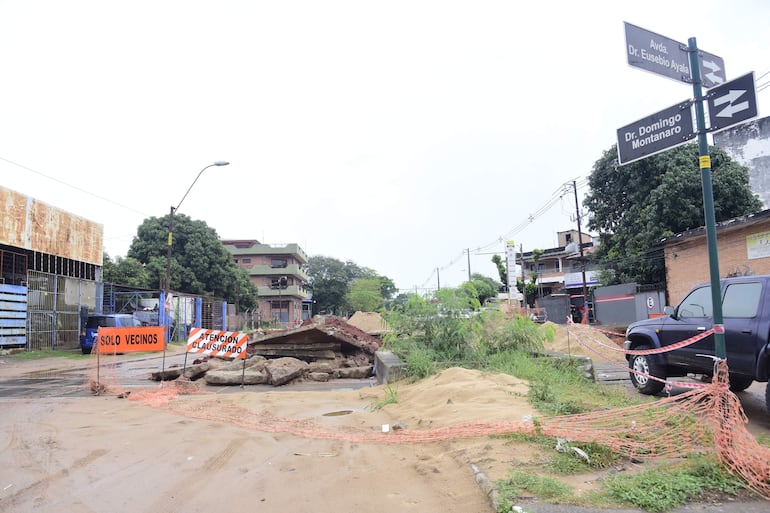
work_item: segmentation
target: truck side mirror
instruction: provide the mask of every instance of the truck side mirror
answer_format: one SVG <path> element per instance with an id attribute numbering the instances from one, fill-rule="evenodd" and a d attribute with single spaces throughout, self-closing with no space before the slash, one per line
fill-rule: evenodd
<path id="1" fill-rule="evenodd" d="M 663 308 L 663 313 L 669 316 L 673 316 L 675 312 L 674 308 L 672 306 L 668 306 L 668 305 Z"/>

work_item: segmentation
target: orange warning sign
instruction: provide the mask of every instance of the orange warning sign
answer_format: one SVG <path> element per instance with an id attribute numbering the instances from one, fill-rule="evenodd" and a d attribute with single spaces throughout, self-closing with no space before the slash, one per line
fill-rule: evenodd
<path id="1" fill-rule="evenodd" d="M 110 353 L 151 352 L 156 352 L 163 351 L 165 347 L 165 327 L 161 326 L 145 326 L 141 327 L 99 327 L 96 337 L 98 352 L 103 354 Z"/>
<path id="2" fill-rule="evenodd" d="M 187 344 L 187 353 L 200 353 L 227 358 L 231 358 L 246 359 L 247 353 L 248 334 L 237 332 L 218 331 L 199 328 L 193 328 L 190 333 Z"/>

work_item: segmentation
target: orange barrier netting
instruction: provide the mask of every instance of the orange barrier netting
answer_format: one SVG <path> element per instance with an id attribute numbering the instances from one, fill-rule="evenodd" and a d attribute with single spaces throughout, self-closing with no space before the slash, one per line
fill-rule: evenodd
<path id="1" fill-rule="evenodd" d="M 729 389 L 728 369 L 726 361 L 716 363 L 713 381 L 701 388 L 641 405 L 574 415 L 538 418 L 537 420 L 477 422 L 458 424 L 436 429 L 417 430 L 403 429 L 383 433 L 369 429 L 324 427 L 310 420 L 277 417 L 268 411 L 257 411 L 218 400 L 190 401 L 178 400 L 179 395 L 201 393 L 196 383 L 181 381 L 166 382 L 149 388 L 131 390 L 130 399 L 156 407 L 163 407 L 176 414 L 192 418 L 219 421 L 258 431 L 289 434 L 306 438 L 387 444 L 428 443 L 445 440 L 517 433 L 537 433 L 578 442 L 591 442 L 607 446 L 621 455 L 637 458 L 680 457 L 689 453 L 715 452 L 728 470 L 742 478 L 750 489 L 770 501 L 770 448 L 761 446 L 746 428 L 748 422 L 739 400 Z M 117 393 L 120 389 L 111 384 L 104 386 L 102 393 Z"/>

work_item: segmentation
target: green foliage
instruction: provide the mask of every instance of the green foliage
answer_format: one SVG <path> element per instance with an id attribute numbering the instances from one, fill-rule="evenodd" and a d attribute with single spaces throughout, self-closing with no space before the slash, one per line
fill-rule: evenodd
<path id="1" fill-rule="evenodd" d="M 616 146 L 610 147 L 595 164 L 589 179 L 590 191 L 583 204 L 591 211 L 588 228 L 600 232 L 601 244 L 591 258 L 607 271 L 602 278 L 613 280 L 604 284 L 629 282 L 654 283 L 665 281 L 665 269 L 659 242 L 662 238 L 702 226 L 704 218 L 702 188 L 697 145 L 687 144 L 624 166 L 618 166 Z M 734 161 L 722 149 L 710 147 L 715 216 L 717 222 L 756 212 L 761 209 L 761 203 L 753 194 L 749 186 L 748 169 Z"/>
<path id="2" fill-rule="evenodd" d="M 572 359 L 557 359 L 546 357 L 537 357 L 526 351 L 509 350 L 489 355 L 486 361 L 486 368 L 516 376 L 529 382 L 530 390 L 528 397 L 537 408 L 548 414 L 565 414 L 597 409 L 609 406 L 627 406 L 629 401 L 622 388 L 598 385 L 583 376 L 580 361 Z M 642 399 L 635 398 L 635 402 Z"/>
<path id="3" fill-rule="evenodd" d="M 390 384 L 390 383 L 385 386 L 386 397 L 379 401 L 375 401 L 370 404 L 370 409 L 373 411 L 381 410 L 384 407 L 389 404 L 394 404 L 398 402 L 397 398 L 397 394 L 398 390 L 397 384 Z"/>
<path id="4" fill-rule="evenodd" d="M 360 278 L 353 281 L 350 285 L 345 297 L 345 302 L 351 311 L 374 312 L 381 310 L 384 304 L 381 292 L 381 281 L 375 278 Z"/>
<path id="5" fill-rule="evenodd" d="M 421 379 L 430 376 L 436 372 L 436 355 L 432 350 L 419 347 L 407 353 L 405 362 L 407 374 L 414 379 Z"/>
<path id="6" fill-rule="evenodd" d="M 133 258 L 127 257 L 125 258 L 118 256 L 113 261 L 105 251 L 103 258 L 103 281 L 138 288 L 153 288 L 157 285 L 153 280 L 147 268 L 139 261 Z"/>
<path id="7" fill-rule="evenodd" d="M 537 297 L 539 287 L 536 283 L 532 282 L 526 282 L 524 293 L 526 298 L 527 304 L 531 305 L 535 305 L 535 300 Z"/>
<path id="8" fill-rule="evenodd" d="M 570 415 L 589 411 L 587 407 L 574 400 L 562 399 L 557 395 L 552 384 L 547 381 L 536 381 L 530 384 L 528 395 L 531 404 L 546 413 L 554 415 Z"/>
<path id="9" fill-rule="evenodd" d="M 243 308 L 254 308 L 257 303 L 257 289 L 243 270 L 233 260 L 230 254 L 222 244 L 216 232 L 203 221 L 195 221 L 184 214 L 174 216 L 172 247 L 170 289 L 179 292 L 204 295 L 222 298 Z M 166 269 L 166 263 L 169 217 L 160 218 L 152 217 L 145 220 L 140 226 L 128 252 L 126 260 L 130 263 L 139 262 L 144 268 L 149 278 L 149 288 L 163 288 Z"/>
<path id="10" fill-rule="evenodd" d="M 530 472 L 511 470 L 507 478 L 497 482 L 500 505 L 498 511 L 502 513 L 511 511 L 512 507 L 516 505 L 516 500 L 526 492 L 544 500 L 562 500 L 572 496 L 572 491 L 569 486 L 553 478 L 549 477 L 539 476 Z"/>
<path id="11" fill-rule="evenodd" d="M 50 350 L 28 351 L 23 350 L 11 353 L 8 356 L 13 359 L 24 360 L 35 360 L 44 358 L 59 357 L 78 360 L 87 360 L 92 356 L 89 354 L 84 354 L 78 349 L 77 351 L 56 349 L 57 350 Z"/>
<path id="12" fill-rule="evenodd" d="M 403 306 L 391 310 L 385 317 L 393 331 L 386 336 L 386 344 L 390 344 L 395 352 L 409 364 L 409 353 L 419 348 L 428 352 L 436 360 L 442 362 L 457 362 L 468 361 L 474 356 L 477 339 L 474 335 L 479 329 L 477 316 L 466 318 L 465 313 L 472 310 L 472 305 L 479 303 L 472 294 L 472 287 L 459 289 L 443 289 L 436 292 L 436 300 L 430 302 L 412 293 Z"/>
<path id="13" fill-rule="evenodd" d="M 514 349 L 528 351 L 542 350 L 544 342 L 553 339 L 553 328 L 540 325 L 523 316 L 517 316 L 510 320 L 506 319 L 500 312 L 485 312 L 481 334 L 483 342 L 488 348 L 490 352 L 501 352 Z"/>
<path id="14" fill-rule="evenodd" d="M 538 433 L 509 433 L 498 437 L 517 443 L 525 443 L 533 445 L 546 455 L 542 467 L 550 473 L 567 475 L 578 474 L 608 468 L 617 464 L 621 457 L 605 445 L 589 442 L 574 442 L 566 440 L 561 440 Z M 588 455 L 588 461 L 575 451 L 573 447 L 578 449 Z M 556 450 L 557 445 L 561 450 Z"/>
<path id="15" fill-rule="evenodd" d="M 478 299 L 479 305 L 484 305 L 487 299 L 496 298 L 499 290 L 502 288 L 502 284 L 491 278 L 475 273 L 472 276 L 472 281 L 470 282 L 473 286 L 476 292 L 476 298 Z"/>
<path id="16" fill-rule="evenodd" d="M 706 490 L 730 494 L 735 494 L 743 485 L 726 471 L 716 460 L 703 457 L 699 457 L 672 468 L 671 466 L 652 469 L 633 475 L 625 475 L 617 474 L 606 480 L 605 485 L 610 496 L 619 501 L 653 512 L 661 512 L 671 509 L 697 497 Z"/>
<path id="17" fill-rule="evenodd" d="M 550 472 L 565 475 L 570 475 L 582 473 L 589 471 L 604 469 L 616 464 L 621 459 L 619 455 L 613 453 L 609 447 L 594 443 L 589 443 L 566 441 L 562 441 L 559 445 L 563 450 L 551 453 L 546 466 Z M 587 460 L 573 449 L 577 449 L 589 456 Z M 550 448 L 554 448 L 558 442 L 552 439 Z"/>
<path id="18" fill-rule="evenodd" d="M 527 379 L 540 380 L 550 379 L 557 384 L 568 379 L 584 381 L 576 364 L 550 361 L 546 357 L 536 365 L 532 363 L 532 352 L 542 351 L 545 342 L 554 338 L 555 328 L 550 325 L 540 325 L 523 316 L 508 319 L 498 310 L 468 311 L 471 300 L 464 289 L 444 289 L 437 292 L 435 298 L 429 300 L 414 294 L 409 295 L 407 301 L 385 314 L 392 331 L 385 337 L 385 344 L 406 363 L 407 369 L 411 376 L 423 377 L 432 373 L 442 366 L 454 365 L 471 366 L 485 366 Z M 578 408 L 567 403 L 561 406 L 562 410 Z"/>
<path id="19" fill-rule="evenodd" d="M 369 297 L 371 292 L 370 285 L 366 285 L 366 298 L 362 298 L 357 291 L 352 297 L 348 295 L 352 284 L 357 280 L 372 280 L 377 283 L 377 287 L 379 291 L 380 303 L 390 299 L 397 289 L 391 279 L 377 274 L 374 270 L 360 267 L 351 261 L 341 261 L 337 259 L 325 256 L 312 256 L 308 260 L 309 289 L 313 292 L 314 305 L 313 313 L 327 313 L 337 315 L 343 315 L 358 310 L 362 300 L 369 304 L 373 298 Z M 346 301 L 351 297 L 356 303 L 351 305 Z M 378 308 L 362 311 L 376 311 Z"/>
<path id="20" fill-rule="evenodd" d="M 494 254 L 491 260 L 496 266 L 501 283 L 506 284 L 508 283 L 508 274 L 504 259 L 498 254 Z"/>
<path id="21" fill-rule="evenodd" d="M 757 442 L 761 445 L 766 447 L 770 447 L 770 434 L 766 433 L 761 433 L 756 436 L 756 438 Z"/>
<path id="22" fill-rule="evenodd" d="M 623 407 L 640 402 L 639 398 L 629 399 L 622 387 L 598 385 L 584 376 L 583 359 L 543 356 L 543 342 L 554 339 L 555 329 L 552 325 L 539 325 L 524 317 L 506 319 L 499 311 L 487 311 L 467 318 L 454 313 L 468 305 L 468 296 L 462 291 L 447 289 L 429 299 L 410 294 L 387 314 L 389 323 L 394 330 L 386 339 L 386 344 L 406 362 L 407 371 L 414 379 L 426 377 L 448 365 L 475 366 L 516 376 L 529 382 L 528 400 L 542 413 L 549 416 L 595 411 L 610 407 Z M 556 450 L 556 439 L 543 435 L 536 417 L 534 434 L 514 433 L 502 435 L 514 441 L 534 443 L 543 446 L 545 456 L 535 463 L 538 470 L 512 471 L 508 478 L 497 482 L 502 511 L 508 512 L 522 494 L 533 495 L 544 501 L 607 505 L 624 502 L 653 511 L 660 511 L 707 492 L 734 494 L 740 489 L 740 482 L 725 472 L 717 462 L 704 459 L 692 459 L 684 466 L 651 471 L 637 477 L 619 474 L 611 478 L 607 489 L 576 497 L 563 482 L 539 474 L 573 474 L 609 468 L 621 459 L 609 447 L 590 442 L 560 441 L 561 452 Z M 670 420 L 682 430 L 690 429 L 696 419 L 681 415 Z"/>

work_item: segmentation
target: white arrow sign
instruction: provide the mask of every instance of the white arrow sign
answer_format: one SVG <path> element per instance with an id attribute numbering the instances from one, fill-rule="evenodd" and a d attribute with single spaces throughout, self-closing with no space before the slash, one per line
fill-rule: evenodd
<path id="1" fill-rule="evenodd" d="M 756 92 L 753 72 L 710 89 L 706 95 L 709 114 L 709 132 L 715 132 L 757 116 L 757 109 Z"/>
<path id="2" fill-rule="evenodd" d="M 703 69 L 708 71 L 703 77 L 707 83 L 715 84 L 719 84 L 724 83 L 725 79 L 719 73 L 722 69 L 717 61 L 713 60 L 708 60 L 704 57 L 701 63 Z"/>
<path id="3" fill-rule="evenodd" d="M 749 92 L 746 90 L 736 90 L 730 89 L 728 93 L 723 96 L 714 99 L 712 104 L 716 107 L 723 105 L 727 103 L 726 107 L 716 113 L 716 117 L 725 117 L 730 118 L 737 113 L 749 109 L 749 102 L 745 101 L 736 104 L 734 102 Z"/>

